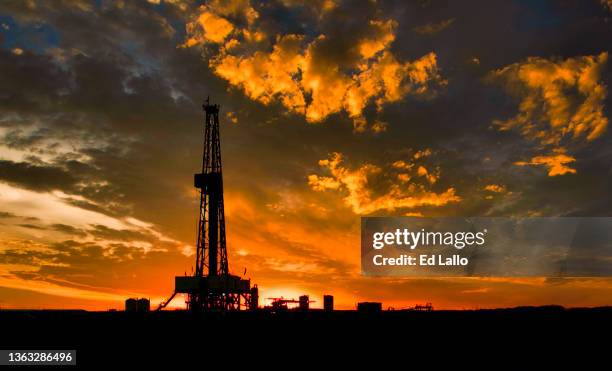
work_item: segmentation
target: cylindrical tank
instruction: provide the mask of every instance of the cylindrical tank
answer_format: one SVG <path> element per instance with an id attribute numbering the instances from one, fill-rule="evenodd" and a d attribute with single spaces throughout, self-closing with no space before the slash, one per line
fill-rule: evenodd
<path id="1" fill-rule="evenodd" d="M 258 301 L 259 299 L 258 288 L 256 284 L 250 289 L 250 298 L 249 309 L 252 310 L 257 310 L 258 308 Z"/>
<path id="2" fill-rule="evenodd" d="M 309 309 L 309 296 L 307 295 L 303 295 L 299 297 L 299 307 L 300 311 L 308 311 Z"/>
<path id="3" fill-rule="evenodd" d="M 141 298 L 137 300 L 137 311 L 140 312 L 149 312 L 150 310 L 150 300 L 145 298 Z"/>
<path id="4" fill-rule="evenodd" d="M 125 311 L 128 312 L 137 312 L 137 307 L 138 309 L 137 303 L 137 299 L 133 298 L 128 298 L 125 302 Z"/>
<path id="5" fill-rule="evenodd" d="M 130 298 L 125 301 L 125 311 L 133 313 L 142 313 L 150 311 L 150 303 L 149 299 L 143 298 Z"/>
<path id="6" fill-rule="evenodd" d="M 334 299 L 332 295 L 324 295 L 323 298 L 323 303 L 324 311 L 333 311 L 334 305 Z"/>

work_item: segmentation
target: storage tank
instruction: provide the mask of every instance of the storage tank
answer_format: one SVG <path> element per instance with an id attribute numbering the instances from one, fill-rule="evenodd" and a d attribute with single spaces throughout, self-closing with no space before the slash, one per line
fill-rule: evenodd
<path id="1" fill-rule="evenodd" d="M 323 297 L 323 301 L 324 311 L 333 311 L 334 303 L 334 299 L 332 295 L 324 295 Z"/>
<path id="2" fill-rule="evenodd" d="M 137 312 L 137 307 L 138 309 L 137 303 L 137 299 L 133 298 L 128 298 L 125 302 L 125 311 L 128 312 Z"/>
<path id="3" fill-rule="evenodd" d="M 125 301 L 125 311 L 132 313 L 144 313 L 150 311 L 150 300 L 145 298 L 130 298 Z"/>
<path id="4" fill-rule="evenodd" d="M 141 298 L 137 300 L 137 311 L 142 313 L 151 311 L 150 310 L 150 300 L 145 298 Z"/>
<path id="5" fill-rule="evenodd" d="M 307 295 L 303 295 L 299 297 L 299 307 L 300 311 L 308 311 L 309 309 L 309 296 Z"/>
<path id="6" fill-rule="evenodd" d="M 250 289 L 250 300 L 251 300 L 249 308 L 251 310 L 257 310 L 259 306 L 258 302 L 259 298 L 258 288 L 256 284 Z"/>

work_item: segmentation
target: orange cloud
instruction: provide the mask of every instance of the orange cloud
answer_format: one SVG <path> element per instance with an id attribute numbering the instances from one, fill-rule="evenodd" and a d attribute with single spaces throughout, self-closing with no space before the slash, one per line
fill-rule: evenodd
<path id="1" fill-rule="evenodd" d="M 417 174 L 422 177 L 426 178 L 429 182 L 429 183 L 434 184 L 438 179 L 438 175 L 434 174 L 430 172 L 423 166 L 419 166 L 417 170 Z"/>
<path id="2" fill-rule="evenodd" d="M 503 193 L 506 191 L 506 187 L 504 185 L 494 184 L 489 184 L 484 187 L 484 190 L 495 193 Z"/>
<path id="3" fill-rule="evenodd" d="M 598 55 L 570 58 L 563 60 L 549 60 L 537 57 L 528 58 L 525 62 L 516 63 L 492 72 L 490 78 L 494 81 L 501 81 L 509 93 L 520 98 L 517 116 L 504 120 L 495 120 L 493 124 L 501 130 L 518 130 L 525 138 L 537 142 L 542 146 L 557 147 L 581 140 L 591 141 L 599 137 L 607 130 L 608 118 L 604 116 L 604 102 L 608 91 L 602 80 L 603 69 L 607 62 L 608 53 L 604 52 Z M 575 161 L 574 157 L 563 155 L 534 157 L 530 163 L 518 162 L 517 164 L 545 165 L 549 167 L 551 176 L 576 172 L 563 164 Z"/>
<path id="4" fill-rule="evenodd" d="M 248 9 L 243 16 L 248 22 L 236 23 L 230 22 L 239 11 L 230 12 L 216 2 L 202 8 L 194 20 L 188 24 L 186 47 L 213 45 L 217 47 L 209 59 L 209 65 L 215 73 L 243 91 L 249 98 L 267 104 L 278 101 L 290 111 L 303 115 L 309 123 L 320 122 L 332 114 L 344 111 L 353 119 L 355 131 L 362 131 L 369 127 L 375 132 L 385 131 L 386 124 L 376 121 L 369 126 L 362 112 L 368 104 L 375 102 L 378 110 L 385 104 L 403 99 L 408 94 L 416 96 L 433 96 L 435 91 L 434 87 L 443 85 L 447 82 L 440 76 L 435 53 L 430 53 L 412 62 L 399 61 L 389 49 L 395 38 L 396 21 L 373 19 L 367 24 L 364 36 L 356 40 L 352 47 L 358 52 L 354 55 L 346 51 L 350 57 L 340 61 L 329 56 L 329 38 L 325 33 L 309 39 L 304 35 L 288 34 L 267 36 L 257 25 L 258 14 L 245 0 L 238 9 Z M 291 2 L 285 6 L 293 6 Z"/>
<path id="5" fill-rule="evenodd" d="M 260 15 L 251 7 L 250 0 L 213 0 L 209 2 L 209 7 L 215 11 L 218 14 L 224 17 L 231 17 L 235 19 L 245 20 L 249 23 L 253 23 Z"/>
<path id="6" fill-rule="evenodd" d="M 187 32 L 193 35 L 186 41 L 186 46 L 192 46 L 198 43 L 198 40 L 204 40 L 217 43 L 223 42 L 230 33 L 234 30 L 234 26 L 230 22 L 223 18 L 216 15 L 208 10 L 204 10 L 199 16 L 196 21 L 187 25 Z"/>
<path id="7" fill-rule="evenodd" d="M 397 175 L 398 180 L 404 183 L 405 183 L 409 182 L 411 178 L 409 174 L 403 173 L 401 173 Z"/>
<path id="8" fill-rule="evenodd" d="M 245 57 L 229 55 L 223 55 L 214 62 L 214 72 L 235 86 L 239 86 L 249 98 L 268 104 L 278 96 L 285 107 L 291 110 L 303 113 L 305 109 L 305 99 L 300 85 L 294 80 L 294 76 L 299 73 L 299 66 L 303 64 L 303 56 L 299 54 L 302 37 L 295 35 L 286 35 L 278 40 L 271 53 L 256 52 L 249 57 Z"/>
<path id="9" fill-rule="evenodd" d="M 428 148 L 425 148 L 427 149 L 417 151 L 414 155 L 413 154 L 414 159 L 419 159 L 421 158 L 430 156 L 432 154 L 432 150 Z"/>
<path id="10" fill-rule="evenodd" d="M 570 163 L 575 162 L 575 158 L 571 156 L 567 155 L 563 153 L 558 153 L 553 155 L 543 156 L 536 156 L 531 159 L 532 160 L 527 162 L 521 161 L 516 162 L 513 164 L 520 166 L 526 166 L 530 165 L 539 166 L 543 166 L 547 167 L 549 171 L 547 176 L 556 176 L 568 174 L 575 174 L 576 170 L 566 165 L 566 164 Z"/>
<path id="11" fill-rule="evenodd" d="M 587 56 L 571 58 L 564 60 L 549 60 L 533 56 L 522 63 L 516 63 L 493 72 L 492 78 L 504 82 L 507 91 L 520 97 L 519 112 L 516 116 L 505 121 L 497 120 L 493 123 L 502 130 L 518 129 L 527 138 L 538 141 L 545 145 L 557 145 L 563 138 L 568 137 L 575 140 L 585 137 L 588 142 L 601 136 L 607 128 L 608 120 L 603 113 L 607 89 L 601 80 L 602 72 L 608 58 L 607 51 L 595 56 Z"/>
<path id="12" fill-rule="evenodd" d="M 423 206 L 441 206 L 461 200 L 452 187 L 441 193 L 436 193 L 426 188 L 423 184 L 411 183 L 407 185 L 391 184 L 385 193 L 375 195 L 371 182 L 372 178 L 383 173 L 380 167 L 366 163 L 353 170 L 343 166 L 343 156 L 339 153 L 333 153 L 329 159 L 319 161 L 319 165 L 331 173 L 331 177 L 322 177 L 315 175 L 309 175 L 309 184 L 313 190 L 320 191 L 331 189 L 345 191 L 344 203 L 348 206 L 357 214 L 369 214 L 381 210 L 392 211 L 398 209 L 411 209 Z M 404 170 L 413 168 L 398 160 L 392 166 Z M 405 183 L 410 180 L 410 176 L 404 172 L 397 175 L 401 183 Z M 423 175 L 423 170 L 416 170 L 422 176 L 428 177 L 428 174 Z M 425 169 L 423 166 L 418 169 Z M 428 182 L 432 183 L 429 177 Z"/>
<path id="13" fill-rule="evenodd" d="M 447 82 L 440 76 L 438 71 L 436 55 L 432 52 L 413 62 L 400 63 L 391 52 L 385 51 L 369 63 L 361 66 L 360 74 L 353 76 L 353 82 L 348 86 L 344 96 L 344 108 L 352 119 L 358 123 L 362 116 L 363 111 L 370 101 L 375 100 L 377 106 L 380 110 L 384 104 L 398 101 L 409 94 L 423 96 L 434 93 L 431 89 L 432 85 L 443 86 Z"/>
<path id="14" fill-rule="evenodd" d="M 374 34 L 373 36 L 362 40 L 358 48 L 361 55 L 364 59 L 370 59 L 380 52 L 386 49 L 395 39 L 394 30 L 398 23 L 392 20 L 382 21 L 371 20 L 370 24 L 375 30 Z"/>
<path id="15" fill-rule="evenodd" d="M 329 189 L 338 189 L 343 184 L 332 177 L 327 177 L 317 176 L 316 174 L 308 175 L 308 183 L 313 189 L 317 191 L 321 191 Z"/>
<path id="16" fill-rule="evenodd" d="M 392 165 L 394 168 L 401 169 L 409 170 L 410 169 L 415 165 L 411 163 L 406 163 L 406 162 L 402 160 L 397 160 L 399 161 L 395 161 Z"/>

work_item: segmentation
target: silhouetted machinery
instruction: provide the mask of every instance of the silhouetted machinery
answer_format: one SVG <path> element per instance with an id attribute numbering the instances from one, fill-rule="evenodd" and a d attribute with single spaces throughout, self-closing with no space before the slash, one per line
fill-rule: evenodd
<path id="1" fill-rule="evenodd" d="M 314 303 L 315 301 L 309 299 L 309 295 L 303 295 L 299 297 L 299 300 L 291 299 L 285 299 L 284 297 L 268 298 L 267 299 L 272 301 L 270 306 L 266 307 L 266 309 L 276 312 L 289 311 L 288 304 L 298 304 L 298 309 L 301 311 L 308 311 L 309 309 L 310 303 Z"/>
<path id="2" fill-rule="evenodd" d="M 256 284 L 252 288 L 249 280 L 229 273 L 226 240 L 223 188 L 219 127 L 219 105 L 211 105 L 208 98 L 203 106 L 206 116 L 204 128 L 204 146 L 202 172 L 194 175 L 194 185 L 200 192 L 200 213 L 198 229 L 195 272 L 193 276 L 175 276 L 175 292 L 167 301 L 160 304 L 159 309 L 166 307 L 177 293 L 188 294 L 187 305 L 189 310 L 198 312 L 214 310 L 218 311 L 248 309 L 258 309 L 258 289 Z"/>
<path id="3" fill-rule="evenodd" d="M 428 302 L 424 305 L 418 304 L 413 307 L 412 310 L 417 311 L 426 311 L 428 312 L 433 311 L 433 307 L 432 303 Z"/>
<path id="4" fill-rule="evenodd" d="M 128 298 L 125 302 L 125 311 L 132 313 L 144 313 L 149 312 L 150 308 L 150 303 L 149 299 L 143 298 Z"/>

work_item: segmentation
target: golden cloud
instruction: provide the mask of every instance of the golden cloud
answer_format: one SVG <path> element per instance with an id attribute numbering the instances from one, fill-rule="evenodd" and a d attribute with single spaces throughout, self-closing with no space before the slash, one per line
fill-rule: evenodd
<path id="1" fill-rule="evenodd" d="M 392 165 L 394 168 L 401 169 L 409 170 L 410 169 L 415 165 L 411 163 L 408 163 L 402 160 L 397 160 L 399 161 L 395 161 Z"/>
<path id="2" fill-rule="evenodd" d="M 528 58 L 526 62 L 513 64 L 493 72 L 492 77 L 504 82 L 507 91 L 520 97 L 519 112 L 516 116 L 505 121 L 496 120 L 495 124 L 502 130 L 517 129 L 526 137 L 547 144 L 557 145 L 563 139 L 568 136 L 575 140 L 584 137 L 589 141 L 596 139 L 604 133 L 609 121 L 603 114 L 603 105 L 607 92 L 606 86 L 601 82 L 602 70 L 607 62 L 608 54 L 604 52 L 597 56 L 586 56 L 567 59 L 563 61 L 548 60 L 536 57 Z"/>
<path id="3" fill-rule="evenodd" d="M 602 81 L 602 71 L 607 62 L 608 56 L 607 51 L 598 55 L 570 58 L 563 60 L 549 60 L 537 57 L 528 58 L 525 62 L 516 63 L 492 72 L 490 78 L 494 81 L 501 81 L 509 93 L 520 98 L 518 115 L 506 120 L 495 120 L 493 124 L 501 130 L 518 130 L 523 137 L 538 143 L 543 147 L 559 148 L 580 140 L 591 141 L 601 136 L 607 130 L 608 120 L 604 115 L 604 103 L 607 93 L 607 88 Z M 552 172 L 556 175 L 576 172 L 562 164 L 574 161 L 573 157 L 560 154 L 559 155 L 534 157 L 529 164 L 557 164 Z"/>
<path id="4" fill-rule="evenodd" d="M 234 26 L 230 22 L 223 18 L 216 15 L 208 10 L 204 10 L 199 16 L 196 21 L 188 24 L 187 27 L 187 32 L 192 35 L 186 42 L 185 46 L 192 46 L 197 44 L 201 40 L 218 43 L 223 42 L 230 33 L 234 30 Z"/>
<path id="5" fill-rule="evenodd" d="M 504 185 L 494 184 L 489 184 L 484 187 L 484 190 L 495 193 L 503 193 L 506 191 L 506 187 Z"/>
<path id="6" fill-rule="evenodd" d="M 389 49 L 395 38 L 396 21 L 390 20 L 372 19 L 366 24 L 364 34 L 345 50 L 346 58 L 335 58 L 330 55 L 330 35 L 320 34 L 313 38 L 298 34 L 266 35 L 258 24 L 259 15 L 250 5 L 249 1 L 240 1 L 229 9 L 217 2 L 201 7 L 199 12 L 187 26 L 188 39 L 183 46 L 211 46 L 213 54 L 208 57 L 209 65 L 214 72 L 235 87 L 240 89 L 251 99 L 266 104 L 279 102 L 290 111 L 304 116 L 308 122 L 318 123 L 332 114 L 345 111 L 352 120 L 356 131 L 362 131 L 369 127 L 375 132 L 385 131 L 387 124 L 377 121 L 368 125 L 363 114 L 365 107 L 374 102 L 379 111 L 385 103 L 400 101 L 407 95 L 429 97 L 435 94 L 435 87 L 446 84 L 445 80 L 440 76 L 435 53 L 430 53 L 412 62 L 399 61 Z M 321 12 L 334 8 L 333 3 L 321 3 Z M 239 13 L 246 22 L 233 22 Z M 288 2 L 284 6 L 298 6 L 293 2 Z"/>
<path id="7" fill-rule="evenodd" d="M 361 56 L 365 59 L 370 59 L 380 52 L 388 48 L 388 46 L 395 40 L 394 30 L 398 23 L 392 20 L 382 21 L 371 20 L 370 23 L 374 30 L 374 34 L 370 37 L 362 39 L 358 47 Z"/>
<path id="8" fill-rule="evenodd" d="M 430 156 L 432 154 L 432 150 L 428 148 L 418 151 L 413 155 L 414 159 L 419 159 L 421 158 Z"/>
<path id="9" fill-rule="evenodd" d="M 355 169 L 350 169 L 343 165 L 343 155 L 339 153 L 333 153 L 329 159 L 319 161 L 319 165 L 329 172 L 332 176 L 320 176 L 315 174 L 308 176 L 308 182 L 311 188 L 316 191 L 322 191 L 331 189 L 345 192 L 344 203 L 357 214 L 369 214 L 381 210 L 392 211 L 398 209 L 411 209 L 423 206 L 441 206 L 454 202 L 458 202 L 462 199 L 455 194 L 455 189 L 451 187 L 440 194 L 427 189 L 425 185 L 414 183 L 406 184 L 412 177 L 405 171 L 412 169 L 415 165 L 408 165 L 402 161 L 397 161 L 391 166 L 402 171 L 397 177 L 401 184 L 391 184 L 385 193 L 375 195 L 371 181 L 374 176 L 383 174 L 382 169 L 378 166 L 366 163 Z M 417 173 L 422 173 L 422 170 L 416 170 Z M 425 168 L 419 165 L 418 169 Z M 418 174 L 422 176 L 428 175 Z"/>
<path id="10" fill-rule="evenodd" d="M 213 0 L 209 2 L 209 7 L 217 14 L 224 17 L 230 17 L 241 20 L 245 20 L 249 23 L 253 23 L 257 19 L 259 15 L 252 7 L 249 0 Z"/>
<path id="11" fill-rule="evenodd" d="M 566 165 L 566 164 L 570 163 L 575 162 L 575 158 L 571 156 L 567 155 L 563 153 L 558 153 L 550 155 L 535 156 L 529 162 L 521 161 L 515 162 L 515 165 L 522 166 L 534 165 L 535 166 L 543 166 L 547 167 L 549 171 L 547 176 L 556 176 L 568 174 L 575 174 L 576 170 Z"/>
<path id="12" fill-rule="evenodd" d="M 432 173 L 429 171 L 423 166 L 419 166 L 417 169 L 417 174 L 422 177 L 426 178 L 429 182 L 429 183 L 434 184 L 438 179 L 439 175 Z"/>
<path id="13" fill-rule="evenodd" d="M 329 189 L 338 189 L 343 184 L 334 177 L 328 177 L 320 176 L 313 174 L 308 176 L 308 183 L 311 188 L 316 191 L 323 191 Z"/>
<path id="14" fill-rule="evenodd" d="M 250 57 L 233 56 L 228 54 L 216 60 L 214 68 L 216 73 L 235 86 L 240 86 L 248 97 L 266 104 L 270 103 L 276 97 L 280 97 L 282 104 L 294 111 L 303 113 L 305 109 L 305 99 L 299 84 L 293 78 L 298 72 L 299 65 L 303 63 L 303 57 L 299 54 L 302 37 L 295 35 L 288 35 L 279 39 L 271 53 L 256 52 Z"/>

